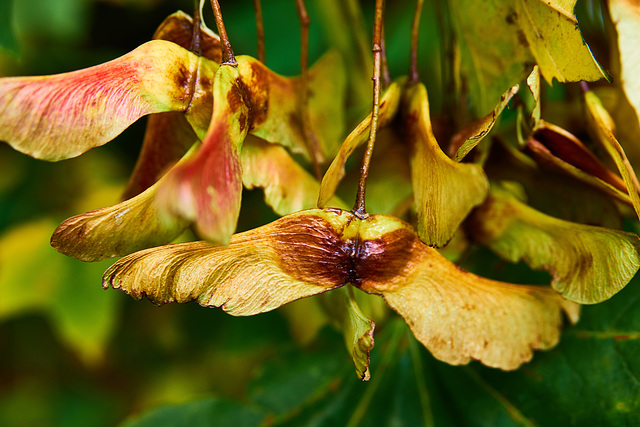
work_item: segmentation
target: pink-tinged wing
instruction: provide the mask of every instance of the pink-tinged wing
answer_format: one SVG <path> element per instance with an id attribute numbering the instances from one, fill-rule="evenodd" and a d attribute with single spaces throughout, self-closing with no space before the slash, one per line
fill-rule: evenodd
<path id="1" fill-rule="evenodd" d="M 171 214 L 195 223 L 198 231 L 204 238 L 218 244 L 227 244 L 235 229 L 240 209 L 242 189 L 242 174 L 239 156 L 241 147 L 248 130 L 248 122 L 249 112 L 244 98 L 246 91 L 240 80 L 237 68 L 226 65 L 220 67 L 215 77 L 213 90 L 215 106 L 210 125 L 202 145 L 193 158 L 173 168 L 159 187 L 158 202 L 162 208 Z"/>
<path id="2" fill-rule="evenodd" d="M 135 121 L 147 114 L 172 111 L 186 111 L 191 102 L 194 80 L 201 61 L 197 56 L 171 42 L 156 40 L 147 43 L 119 58 L 101 65 L 73 72 L 49 76 L 29 77 L 13 77 L 0 79 L 0 140 L 5 141 L 17 150 L 37 158 L 54 161 L 77 156 L 114 138 Z"/>
<path id="3" fill-rule="evenodd" d="M 152 115 L 148 118 L 146 131 L 143 142 L 142 148 L 135 167 L 126 189 L 123 194 L 123 200 L 134 197 L 156 183 L 161 176 L 169 170 L 188 150 L 198 139 L 182 112 L 167 112 Z"/>

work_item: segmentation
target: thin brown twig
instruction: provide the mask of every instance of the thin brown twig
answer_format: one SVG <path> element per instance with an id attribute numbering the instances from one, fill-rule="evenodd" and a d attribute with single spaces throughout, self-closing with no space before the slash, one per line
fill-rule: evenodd
<path id="1" fill-rule="evenodd" d="M 410 83 L 417 83 L 419 80 L 418 68 L 417 63 L 418 40 L 420 19 L 424 0 L 417 0 L 416 5 L 412 26 L 411 51 L 410 78 Z"/>
<path id="2" fill-rule="evenodd" d="M 315 175 L 318 180 L 322 179 L 322 174 L 317 156 L 318 156 L 318 140 L 310 125 L 308 90 L 308 58 L 309 32 L 310 20 L 303 0 L 296 0 L 296 5 L 301 28 L 301 51 L 300 55 L 301 71 L 301 93 L 300 95 L 302 107 L 300 112 L 303 131 L 306 143 L 309 150 L 313 168 Z"/>
<path id="3" fill-rule="evenodd" d="M 253 0 L 256 19 L 257 41 L 257 58 L 261 63 L 265 64 L 266 60 L 265 48 L 264 35 L 264 28 L 262 11 L 261 4 L 261 0 Z"/>
<path id="4" fill-rule="evenodd" d="M 237 67 L 237 62 L 230 43 L 228 37 L 224 24 L 219 3 L 218 0 L 211 0 L 211 2 L 218 31 L 223 48 L 222 62 L 221 65 L 229 65 Z"/>
<path id="5" fill-rule="evenodd" d="M 383 87 L 385 88 L 389 86 L 391 82 L 391 79 L 388 64 L 385 42 L 385 27 L 383 22 L 382 31 L 381 46 L 382 50 L 381 55 L 382 79 Z"/>
<path id="6" fill-rule="evenodd" d="M 369 137 L 361 168 L 361 172 L 356 200 L 353 210 L 353 213 L 360 218 L 364 218 L 368 217 L 365 205 L 365 196 L 366 184 L 377 131 L 379 114 L 380 98 L 380 83 L 381 65 L 382 43 L 382 32 L 384 9 L 384 0 L 376 0 L 375 16 L 373 40 L 373 47 L 372 47 L 374 66 L 373 73 L 373 101 L 371 125 Z"/>

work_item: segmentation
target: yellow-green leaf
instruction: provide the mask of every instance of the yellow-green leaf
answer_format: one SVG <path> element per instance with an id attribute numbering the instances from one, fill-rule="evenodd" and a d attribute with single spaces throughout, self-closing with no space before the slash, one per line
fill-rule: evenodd
<path id="1" fill-rule="evenodd" d="M 453 26 L 460 47 L 462 72 L 469 84 L 469 93 L 474 108 L 479 112 L 491 110 L 495 101 L 506 87 L 510 87 L 527 77 L 533 67 L 537 63 L 544 78 L 550 83 L 555 77 L 559 82 L 584 80 L 591 81 L 605 78 L 606 74 L 593 57 L 589 48 L 583 40 L 574 12 L 576 0 L 493 0 L 485 2 L 470 0 L 455 0 L 450 3 Z"/>
<path id="2" fill-rule="evenodd" d="M 424 243 L 439 247 L 444 246 L 452 237 L 459 226 L 474 206 L 479 205 L 485 198 L 489 188 L 488 181 L 481 167 L 475 164 L 455 162 L 442 151 L 434 136 L 431 124 L 427 94 L 425 86 L 421 84 L 414 84 L 403 89 L 402 109 L 405 138 L 411 149 L 411 170 L 415 204 L 418 218 L 418 234 Z"/>
<path id="3" fill-rule="evenodd" d="M 487 246 L 504 258 L 512 262 L 523 260 L 533 269 L 549 271 L 553 277 L 552 286 L 570 300 L 585 304 L 592 304 L 606 300 L 622 289 L 635 274 L 640 266 L 640 240 L 633 234 L 605 228 L 573 223 L 548 216 L 529 207 L 501 190 L 494 190 L 485 203 L 474 212 L 468 229 L 477 242 Z"/>
<path id="4" fill-rule="evenodd" d="M 462 129 L 462 131 L 457 134 L 452 142 L 452 147 L 459 147 L 455 153 L 454 160 L 459 162 L 488 135 L 502 112 L 519 89 L 519 85 L 515 85 L 501 95 L 500 101 L 492 111 L 483 117 Z"/>

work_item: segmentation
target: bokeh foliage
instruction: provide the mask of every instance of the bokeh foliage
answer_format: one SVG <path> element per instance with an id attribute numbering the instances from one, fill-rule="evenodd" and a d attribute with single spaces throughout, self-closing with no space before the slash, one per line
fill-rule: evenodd
<path id="1" fill-rule="evenodd" d="M 585 307 L 579 324 L 566 330 L 558 348 L 539 354 L 520 370 L 507 373 L 479 366 L 451 367 L 432 358 L 397 318 L 380 324 L 372 357 L 372 380 L 364 384 L 356 378 L 340 334 L 326 325 L 315 339 L 298 343 L 300 323 L 313 320 L 285 315 L 281 310 L 249 318 L 236 318 L 192 304 L 156 307 L 146 302 L 137 303 L 115 290 L 101 291 L 99 278 L 110 262 L 87 264 L 61 256 L 46 244 L 56 225 L 69 216 L 116 201 L 140 147 L 144 122 L 135 124 L 111 144 L 80 158 L 55 164 L 34 161 L 0 144 L 0 426 L 91 426 L 264 425 L 440 426 L 599 425 L 640 425 L 640 318 L 639 277 L 606 303 Z M 56 73 L 93 65 L 127 52 L 147 40 L 164 17 L 178 9 L 189 11 L 192 2 L 173 0 L 55 0 L 31 2 L 0 0 L 0 72 L 4 75 Z M 299 27 L 293 2 L 289 0 L 264 0 L 267 66 L 283 74 L 298 74 Z M 426 1 L 420 43 L 420 72 L 430 94 L 433 115 L 450 105 L 446 64 L 440 62 L 444 45 L 437 29 L 448 20 L 434 2 Z M 392 76 L 408 70 L 410 25 L 414 1 L 389 1 L 387 44 Z M 483 276 L 518 283 L 549 283 L 547 274 L 530 271 L 524 264 L 508 265 L 486 250 L 474 249 L 461 260 L 462 266 Z M 255 55 L 255 29 L 250 0 L 221 2 L 235 52 Z M 607 63 L 598 1 L 579 1 L 578 14 L 582 29 L 598 60 Z M 245 193 L 239 229 L 247 229 L 275 219 L 258 190 Z M 308 1 L 313 22 L 311 29 L 311 63 L 321 55 L 327 42 L 316 2 Z M 562 108 L 576 88 L 556 86 L 547 89 L 547 100 Z M 371 2 L 362 2 L 369 24 L 372 13 Z M 514 120 L 507 110 L 504 121 Z"/>

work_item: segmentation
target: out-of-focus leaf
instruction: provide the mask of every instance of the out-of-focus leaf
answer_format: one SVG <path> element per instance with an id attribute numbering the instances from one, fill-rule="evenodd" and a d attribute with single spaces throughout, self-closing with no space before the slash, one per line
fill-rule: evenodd
<path id="1" fill-rule="evenodd" d="M 620 59 L 620 82 L 629 101 L 635 110 L 636 114 L 636 122 L 640 116 L 640 80 L 637 71 L 640 66 L 640 56 L 637 49 L 637 40 L 640 39 L 640 9 L 635 1 L 625 0 L 611 0 L 608 3 L 612 21 L 615 26 L 618 38 L 617 43 Z"/>
<path id="2" fill-rule="evenodd" d="M 574 14 L 575 0 L 556 0 L 552 1 L 532 0 L 493 0 L 489 2 L 478 2 L 471 0 L 457 0 L 450 3 L 454 31 L 460 46 L 462 71 L 469 85 L 469 93 L 474 108 L 479 112 L 490 111 L 504 89 L 518 83 L 530 73 L 536 62 L 544 78 L 550 83 L 555 77 L 559 82 L 584 80 L 592 81 L 607 77 L 593 57 L 581 34 Z"/>
<path id="3" fill-rule="evenodd" d="M 120 427 L 176 427 L 180 426 L 203 427 L 215 425 L 224 426 L 252 427 L 260 425 L 266 416 L 266 412 L 257 407 L 244 404 L 229 399 L 215 398 L 208 398 L 201 400 L 193 401 L 186 404 L 165 406 L 150 410 L 137 417 L 132 418 L 122 423 Z"/>
<path id="4" fill-rule="evenodd" d="M 339 51 L 345 63 L 345 68 L 348 76 L 349 94 L 347 104 L 358 112 L 370 105 L 369 101 L 372 91 L 372 83 L 369 78 L 372 70 L 372 61 L 366 28 L 360 7 L 356 0 L 323 0 L 317 2 L 321 18 L 321 23 L 324 27 L 330 44 Z M 339 27 L 341 31 L 334 31 Z"/>
<path id="5" fill-rule="evenodd" d="M 519 85 L 515 85 L 501 95 L 500 101 L 492 111 L 483 117 L 462 129 L 459 133 L 455 135 L 451 143 L 450 151 L 455 161 L 460 162 L 472 149 L 478 145 L 491 130 L 502 112 L 519 89 Z"/>
<path id="6" fill-rule="evenodd" d="M 18 54 L 20 50 L 18 42 L 15 33 L 13 22 L 13 14 L 12 10 L 13 0 L 0 0 L 0 47 L 14 54 Z"/>
<path id="7" fill-rule="evenodd" d="M 322 179 L 320 193 L 317 204 L 319 208 L 326 207 L 335 193 L 340 181 L 345 176 L 345 165 L 349 157 L 355 149 L 367 141 L 372 117 L 371 112 L 363 121 L 358 124 L 345 140 L 342 145 L 339 152 L 334 159 Z M 400 101 L 400 85 L 397 83 L 392 83 L 386 90 L 381 99 L 378 123 L 379 127 L 383 127 L 389 123 L 396 115 Z"/>
<path id="8" fill-rule="evenodd" d="M 614 126 L 613 121 L 597 96 L 591 90 L 584 94 L 589 118 L 592 122 L 599 140 L 614 161 L 624 181 L 625 186 L 638 218 L 640 218 L 640 184 L 633 168 L 630 164 L 623 149 L 613 134 L 613 130 Z"/>
<path id="9" fill-rule="evenodd" d="M 609 298 L 623 288 L 635 274 L 640 266 L 640 241 L 636 235 L 615 230 L 567 222 L 543 214 L 518 201 L 503 190 L 495 188 L 485 203 L 475 211 L 468 229 L 476 241 L 489 247 L 501 256 L 513 263 L 523 260 L 533 269 L 545 269 L 553 275 L 552 285 L 568 299 L 581 303 L 591 304 L 601 302 Z"/>
<path id="10" fill-rule="evenodd" d="M 52 220 L 46 219 L 38 222 L 28 223 L 11 230 L 0 239 L 0 291 L 4 297 L 0 301 L 0 318 L 5 319 L 29 311 L 41 311 L 51 319 L 58 334 L 64 343 L 78 352 L 84 362 L 91 365 L 100 362 L 104 354 L 106 344 L 112 333 L 115 325 L 115 298 L 104 293 L 95 284 L 95 279 L 107 265 L 103 264 L 87 264 L 58 255 L 50 248 L 44 245 L 55 224 Z"/>
<path id="11" fill-rule="evenodd" d="M 256 187 L 263 188 L 265 196 L 265 201 L 278 215 L 287 215 L 301 210 L 315 208 L 320 190 L 320 183 L 296 161 L 292 157 L 282 146 L 268 143 L 256 137 L 248 136 L 243 146 L 241 158 L 243 173 L 242 177 L 244 186 L 248 189 Z M 331 201 L 332 206 L 344 208 L 344 202 L 334 197 Z"/>

